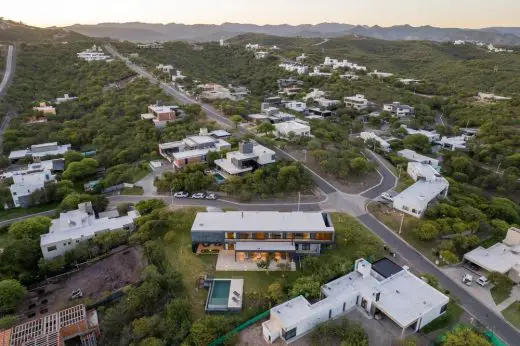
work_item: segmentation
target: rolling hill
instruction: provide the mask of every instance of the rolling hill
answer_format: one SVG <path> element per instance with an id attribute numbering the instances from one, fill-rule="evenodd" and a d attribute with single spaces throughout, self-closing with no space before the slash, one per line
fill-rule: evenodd
<path id="1" fill-rule="evenodd" d="M 24 24 L 8 20 L 0 19 L 0 42 L 40 42 L 52 41 L 56 42 L 69 41 L 75 41 L 89 39 L 85 36 L 73 31 L 59 28 L 42 28 L 29 26 Z"/>

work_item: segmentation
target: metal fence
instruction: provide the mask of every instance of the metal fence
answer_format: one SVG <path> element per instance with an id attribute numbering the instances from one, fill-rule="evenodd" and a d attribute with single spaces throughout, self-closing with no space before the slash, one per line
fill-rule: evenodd
<path id="1" fill-rule="evenodd" d="M 214 346 L 221 345 L 229 339 L 241 331 L 255 323 L 269 316 L 270 310 L 268 310 L 243 323 L 231 331 L 224 335 L 216 339 L 211 343 L 210 342 L 210 346 Z"/>

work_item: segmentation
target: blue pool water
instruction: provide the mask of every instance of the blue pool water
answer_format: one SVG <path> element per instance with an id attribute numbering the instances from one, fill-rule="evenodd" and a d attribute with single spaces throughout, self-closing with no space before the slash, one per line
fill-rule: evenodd
<path id="1" fill-rule="evenodd" d="M 230 280 L 215 280 L 213 284 L 211 295 L 209 302 L 209 305 L 213 305 L 226 306 L 227 308 L 228 302 L 231 282 Z"/>
<path id="2" fill-rule="evenodd" d="M 214 175 L 215 181 L 219 184 L 223 183 L 225 180 L 225 178 L 220 174 L 218 173 Z"/>

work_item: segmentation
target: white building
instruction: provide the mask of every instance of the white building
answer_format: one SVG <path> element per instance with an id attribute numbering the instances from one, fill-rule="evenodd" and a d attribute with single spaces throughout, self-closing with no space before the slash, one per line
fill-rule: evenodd
<path id="1" fill-rule="evenodd" d="M 129 211 L 127 216 L 112 218 L 104 217 L 96 219 L 94 211 L 90 202 L 78 204 L 78 209 L 60 214 L 59 219 L 53 219 L 50 226 L 49 233 L 41 235 L 40 244 L 43 256 L 47 260 L 63 255 L 68 251 L 73 250 L 79 243 L 84 242 L 92 238 L 98 234 L 106 232 L 124 230 L 133 230 L 134 226 L 134 221 L 140 214 L 136 211 Z"/>
<path id="2" fill-rule="evenodd" d="M 363 259 L 359 259 L 355 262 L 354 271 L 326 284 L 321 287 L 321 300 L 311 305 L 302 295 L 272 308 L 270 312 L 270 319 L 262 324 L 263 338 L 270 344 L 280 338 L 287 343 L 291 342 L 308 333 L 319 324 L 340 317 L 355 309 L 362 311 L 369 318 L 373 318 L 377 314 L 384 315 L 402 330 L 401 336 L 416 332 L 446 312 L 449 298 L 410 272 L 407 267 L 401 267 L 386 258 L 371 264 Z"/>
<path id="3" fill-rule="evenodd" d="M 51 174 L 50 170 L 44 170 L 22 174 L 13 174 L 12 177 L 14 183 L 10 186 L 10 190 L 14 206 L 17 207 L 29 207 L 29 196 L 35 192 L 44 188 L 46 183 L 55 182 L 56 180 L 55 176 Z"/>
<path id="4" fill-rule="evenodd" d="M 332 73 L 328 72 L 321 72 L 319 67 L 314 67 L 313 72 L 311 72 L 310 71 L 309 76 L 314 77 L 328 77 L 332 76 Z"/>
<path id="5" fill-rule="evenodd" d="M 156 70 L 160 70 L 161 72 L 168 73 L 174 69 L 175 68 L 171 65 L 166 65 L 160 64 L 156 66 Z"/>
<path id="6" fill-rule="evenodd" d="M 346 80 L 359 80 L 359 76 L 353 73 L 345 73 L 340 75 L 340 78 Z"/>
<path id="7" fill-rule="evenodd" d="M 323 66 L 329 66 L 333 68 L 335 70 L 341 68 L 347 68 L 353 70 L 362 71 L 360 70 L 366 71 L 366 66 L 362 66 L 351 62 L 345 59 L 341 61 L 337 59 L 331 59 L 330 57 L 326 57 L 324 61 Z"/>
<path id="8" fill-rule="evenodd" d="M 269 52 L 265 51 L 259 51 L 254 53 L 256 59 L 264 59 L 268 57 L 269 56 Z"/>
<path id="9" fill-rule="evenodd" d="M 241 175 L 245 173 L 250 172 L 259 167 L 276 162 L 275 157 L 275 152 L 253 141 L 239 143 L 239 151 L 229 152 L 226 154 L 226 158 L 217 160 L 214 162 L 217 167 L 224 178 L 236 175 Z"/>
<path id="10" fill-rule="evenodd" d="M 408 162 L 407 168 L 407 172 L 410 177 L 415 181 L 422 179 L 429 180 L 427 181 L 432 181 L 437 178 L 441 177 L 440 173 L 432 166 L 428 164 L 415 162 Z"/>
<path id="11" fill-rule="evenodd" d="M 447 149 L 453 151 L 459 149 L 464 151 L 467 147 L 466 143 L 469 137 L 462 135 L 461 136 L 447 137 L 443 137 L 439 140 L 435 141 L 435 144 L 439 144 L 442 148 Z"/>
<path id="12" fill-rule="evenodd" d="M 307 110 L 307 106 L 305 102 L 297 101 L 290 101 L 285 103 L 285 108 L 298 112 L 302 113 L 306 111 Z"/>
<path id="13" fill-rule="evenodd" d="M 285 138 L 289 137 L 292 132 L 295 136 L 306 137 L 311 137 L 311 128 L 306 122 L 294 120 L 292 121 L 278 123 L 274 124 L 275 128 L 276 135 L 279 137 Z"/>
<path id="14" fill-rule="evenodd" d="M 344 97 L 344 102 L 347 107 L 349 107 L 353 108 L 357 110 L 363 110 L 368 108 L 369 106 L 369 102 L 365 97 L 364 95 L 360 94 L 355 94 L 357 95 Z"/>
<path id="15" fill-rule="evenodd" d="M 437 170 L 439 169 L 439 160 L 420 154 L 412 150 L 408 149 L 404 149 L 402 150 L 397 152 L 397 155 L 406 159 L 411 162 L 416 162 L 426 164 L 428 164 L 432 166 Z"/>
<path id="16" fill-rule="evenodd" d="M 422 81 L 422 80 L 406 78 L 399 78 L 398 81 L 405 85 L 416 84 L 421 83 Z"/>
<path id="17" fill-rule="evenodd" d="M 304 101 L 308 101 L 310 99 L 316 99 L 321 98 L 326 96 L 326 92 L 320 90 L 316 88 L 312 88 L 309 93 L 306 94 L 303 98 Z"/>
<path id="18" fill-rule="evenodd" d="M 385 111 L 391 113 L 393 117 L 402 118 L 402 117 L 411 116 L 415 114 L 415 109 L 412 107 L 408 105 L 402 104 L 399 102 L 391 102 L 393 103 L 383 104 L 383 111 Z"/>
<path id="19" fill-rule="evenodd" d="M 296 64 L 288 63 L 282 63 L 278 66 L 288 72 L 294 72 L 300 75 L 307 73 L 309 67 L 305 65 Z"/>
<path id="20" fill-rule="evenodd" d="M 486 93 L 480 92 L 477 94 L 477 98 L 482 101 L 494 101 L 511 100 L 511 97 L 508 97 L 496 95 L 492 93 Z"/>
<path id="21" fill-rule="evenodd" d="M 56 142 L 48 143 L 33 145 L 28 149 L 12 151 L 9 156 L 9 159 L 12 161 L 20 159 L 27 157 L 31 157 L 34 159 L 40 159 L 47 156 L 62 156 L 71 149 L 71 144 L 60 145 Z"/>
<path id="22" fill-rule="evenodd" d="M 248 43 L 247 45 L 246 43 L 245 49 L 248 50 L 257 50 L 261 48 L 259 44 L 254 44 Z"/>
<path id="23" fill-rule="evenodd" d="M 438 174 L 434 174 L 432 170 L 428 170 L 422 167 L 416 166 L 414 167 L 418 169 L 416 176 L 418 180 L 412 185 L 394 197 L 393 206 L 396 209 L 418 218 L 422 217 L 431 204 L 437 199 L 447 197 L 449 185 L 448 181 L 439 175 Z"/>
<path id="24" fill-rule="evenodd" d="M 305 53 L 300 54 L 302 55 L 296 57 L 296 62 L 301 63 L 307 58 L 305 55 Z"/>
<path id="25" fill-rule="evenodd" d="M 390 146 L 391 147 L 389 143 L 378 136 L 375 133 L 371 132 L 361 132 L 360 134 L 360 138 L 361 138 L 366 142 L 372 140 L 378 143 L 383 151 L 389 152 L 391 150 Z"/>
<path id="26" fill-rule="evenodd" d="M 417 130 L 410 128 L 409 128 L 405 125 L 401 125 L 402 129 L 403 128 L 407 131 L 408 135 L 419 134 L 426 136 L 429 139 L 430 143 L 440 140 L 441 136 L 435 131 Z"/>
<path id="27" fill-rule="evenodd" d="M 99 61 L 112 60 L 111 56 L 107 55 L 103 52 L 102 48 L 95 45 L 93 45 L 93 47 L 84 51 L 77 53 L 77 57 L 86 61 Z"/>
<path id="28" fill-rule="evenodd" d="M 367 75 L 378 78 L 388 78 L 393 76 L 394 75 L 393 73 L 381 72 L 377 70 L 375 70 Z"/>
<path id="29" fill-rule="evenodd" d="M 69 101 L 78 99 L 78 97 L 72 97 L 68 95 L 70 94 L 64 94 L 64 97 L 60 97 L 56 98 L 56 103 L 59 104 Z"/>
<path id="30" fill-rule="evenodd" d="M 516 283 L 520 283 L 520 229 L 515 227 L 509 228 L 505 239 L 501 242 L 495 244 L 486 249 L 480 246 L 465 254 L 463 258 L 465 262 L 470 262 L 489 272 L 498 272 L 502 274 L 508 274 L 511 279 Z"/>

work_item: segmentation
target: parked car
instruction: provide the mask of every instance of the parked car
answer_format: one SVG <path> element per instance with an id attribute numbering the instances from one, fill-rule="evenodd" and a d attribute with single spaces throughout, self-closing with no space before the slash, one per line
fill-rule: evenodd
<path id="1" fill-rule="evenodd" d="M 476 280 L 477 284 L 478 284 L 483 287 L 487 286 L 489 283 L 488 279 L 486 277 L 482 276 L 480 277 Z"/>
<path id="2" fill-rule="evenodd" d="M 192 195 L 191 198 L 196 199 L 204 199 L 205 197 L 205 193 L 196 193 Z"/>
<path id="3" fill-rule="evenodd" d="M 75 289 L 77 290 L 73 290 L 71 294 L 70 300 L 72 300 L 79 299 L 83 297 L 83 294 L 81 289 Z"/>
<path id="4" fill-rule="evenodd" d="M 391 195 L 390 193 L 386 192 L 385 192 L 381 194 L 381 198 L 384 200 L 392 202 L 394 201 L 394 199 Z"/>
<path id="5" fill-rule="evenodd" d="M 186 198 L 190 195 L 186 192 L 180 191 L 181 192 L 176 192 L 174 195 L 175 198 Z"/>
<path id="6" fill-rule="evenodd" d="M 208 194 L 205 198 L 209 200 L 215 200 L 217 199 L 217 195 L 212 193 L 210 194 Z"/>
<path id="7" fill-rule="evenodd" d="M 469 274 L 465 274 L 462 279 L 462 282 L 467 285 L 470 286 L 471 286 L 473 281 L 473 277 L 470 275 Z"/>

